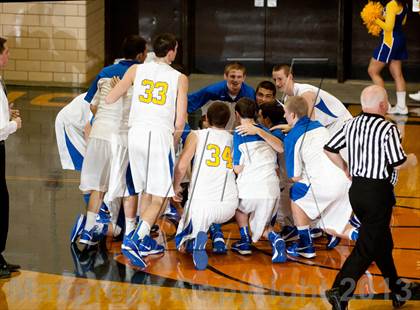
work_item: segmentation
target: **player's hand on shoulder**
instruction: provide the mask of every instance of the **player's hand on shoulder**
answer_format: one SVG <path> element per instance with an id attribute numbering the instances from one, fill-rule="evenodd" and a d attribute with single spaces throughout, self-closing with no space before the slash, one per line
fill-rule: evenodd
<path id="1" fill-rule="evenodd" d="M 270 131 L 275 131 L 273 130 L 279 129 L 284 133 L 288 133 L 291 129 L 292 127 L 290 125 L 286 124 L 279 124 L 281 125 L 277 125 L 270 128 Z"/>
<path id="2" fill-rule="evenodd" d="M 255 135 L 258 133 L 258 129 L 260 129 L 253 124 L 243 124 L 236 127 L 236 131 L 237 131 L 239 135 L 243 136 L 250 135 Z"/>
<path id="3" fill-rule="evenodd" d="M 120 81 L 120 78 L 117 76 L 113 76 L 111 79 L 110 84 L 113 89 Z"/>

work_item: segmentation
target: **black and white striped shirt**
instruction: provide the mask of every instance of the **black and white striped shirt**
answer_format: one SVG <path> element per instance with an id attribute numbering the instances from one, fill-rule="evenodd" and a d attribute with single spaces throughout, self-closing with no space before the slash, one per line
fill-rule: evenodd
<path id="1" fill-rule="evenodd" d="M 385 120 L 382 116 L 375 114 L 363 113 L 353 119 L 348 121 L 330 140 L 324 147 L 328 151 L 338 153 L 340 149 L 347 147 L 350 175 L 353 177 L 360 177 L 372 179 L 386 179 L 391 178 L 394 169 L 392 168 L 400 165 L 405 162 L 406 156 L 402 148 L 400 135 L 396 126 L 390 122 Z"/>

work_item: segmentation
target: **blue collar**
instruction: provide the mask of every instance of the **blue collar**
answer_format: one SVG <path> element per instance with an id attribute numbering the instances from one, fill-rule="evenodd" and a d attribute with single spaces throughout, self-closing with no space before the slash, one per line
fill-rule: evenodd
<path id="1" fill-rule="evenodd" d="M 136 60 L 128 60 L 124 59 L 120 61 L 119 60 L 118 64 L 130 66 L 136 64 L 140 64 L 140 62 Z"/>

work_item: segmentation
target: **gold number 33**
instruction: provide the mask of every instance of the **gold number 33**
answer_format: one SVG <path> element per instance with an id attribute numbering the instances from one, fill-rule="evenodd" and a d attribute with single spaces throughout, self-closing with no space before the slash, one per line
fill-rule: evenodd
<path id="1" fill-rule="evenodd" d="M 145 79 L 144 79 L 140 85 L 145 86 L 144 95 L 139 95 L 139 101 L 147 104 L 151 103 L 159 105 L 164 105 L 166 101 L 166 97 L 168 88 L 168 84 L 165 82 L 159 81 L 155 82 L 151 80 Z M 156 96 L 154 96 L 154 91 L 156 88 L 157 92 Z"/>

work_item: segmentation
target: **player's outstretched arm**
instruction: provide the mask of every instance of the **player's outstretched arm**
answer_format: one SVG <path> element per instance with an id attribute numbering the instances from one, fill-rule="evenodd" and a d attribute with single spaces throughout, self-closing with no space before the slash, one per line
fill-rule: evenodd
<path id="1" fill-rule="evenodd" d="M 252 124 L 243 124 L 236 127 L 237 132 L 241 135 L 258 135 L 266 141 L 273 149 L 279 153 L 283 153 L 284 151 L 282 142 L 276 137 L 270 133 Z"/>
<path id="2" fill-rule="evenodd" d="M 106 97 L 105 99 L 105 103 L 107 104 L 111 104 L 116 102 L 121 96 L 127 92 L 130 86 L 132 86 L 132 85 L 134 81 L 137 68 L 137 65 L 132 65 L 127 71 L 124 75 L 123 79 L 117 83 L 117 84 L 110 92 Z"/>
<path id="3" fill-rule="evenodd" d="M 188 79 L 183 73 L 179 77 L 177 98 L 175 127 L 174 140 L 174 145 L 177 146 L 180 138 L 183 132 L 184 127 L 187 119 L 187 110 L 188 100 L 187 96 L 188 90 Z"/>
<path id="4" fill-rule="evenodd" d="M 192 131 L 188 136 L 184 145 L 182 152 L 174 170 L 174 182 L 173 184 L 176 197 L 173 199 L 177 202 L 179 198 L 182 202 L 182 190 L 181 183 L 188 169 L 191 164 L 191 161 L 195 153 L 197 142 L 197 136 Z"/>

